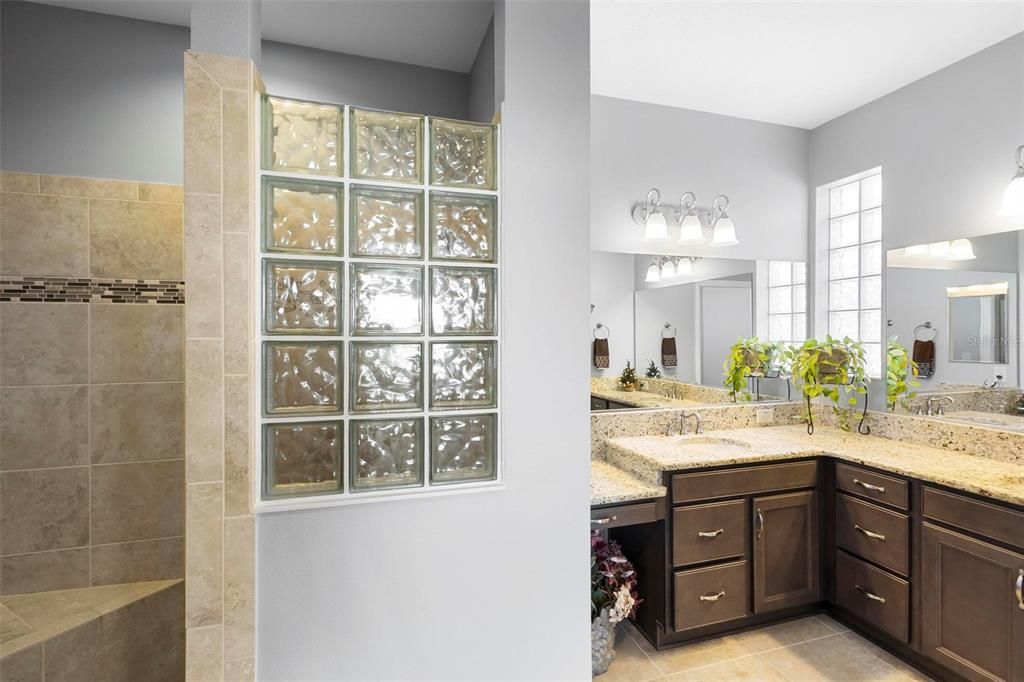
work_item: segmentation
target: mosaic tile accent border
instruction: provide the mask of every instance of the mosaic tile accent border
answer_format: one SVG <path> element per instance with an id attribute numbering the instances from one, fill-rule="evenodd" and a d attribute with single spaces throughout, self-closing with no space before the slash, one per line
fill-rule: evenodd
<path id="1" fill-rule="evenodd" d="M 181 305 L 185 303 L 185 281 L 94 278 L 45 277 L 27 277 L 0 277 L 0 302 L 111 303 L 156 304 L 168 304 Z"/>

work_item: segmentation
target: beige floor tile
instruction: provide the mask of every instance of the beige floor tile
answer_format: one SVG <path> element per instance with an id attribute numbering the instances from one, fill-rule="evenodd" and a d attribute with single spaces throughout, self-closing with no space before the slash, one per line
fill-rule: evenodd
<path id="1" fill-rule="evenodd" d="M 907 679 L 904 674 L 871 653 L 869 649 L 854 640 L 841 635 L 834 635 L 828 637 L 764 653 L 761 657 L 791 681 L 800 682 L 811 680 L 831 680 L 847 682 L 854 680 L 876 682 L 903 682 Z"/>
<path id="2" fill-rule="evenodd" d="M 624 634 L 634 640 L 643 652 L 644 651 L 649 657 L 657 652 L 653 646 L 639 630 L 633 622 L 626 621 L 619 625 L 619 632 Z"/>
<path id="3" fill-rule="evenodd" d="M 748 647 L 736 636 L 727 636 L 693 644 L 685 645 L 677 648 L 656 652 L 651 657 L 662 673 L 669 675 L 749 655 L 754 652 Z"/>
<path id="4" fill-rule="evenodd" d="M 792 645 L 836 634 L 837 633 L 815 617 L 809 617 L 781 623 L 748 631 L 737 635 L 740 640 L 752 650 L 756 652 L 761 652 Z"/>
<path id="5" fill-rule="evenodd" d="M 851 631 L 847 630 L 843 636 L 857 643 L 867 649 L 874 655 L 890 665 L 898 671 L 902 673 L 906 678 L 918 682 L 925 682 L 931 679 L 923 673 L 914 668 L 887 651 L 878 646 L 869 640 Z"/>
<path id="6" fill-rule="evenodd" d="M 747 681 L 770 682 L 787 682 L 785 678 L 759 655 L 753 655 L 687 671 L 667 678 L 670 682 L 695 681 Z"/>
<path id="7" fill-rule="evenodd" d="M 654 664 L 631 637 L 626 636 L 620 638 L 616 645 L 616 655 L 607 672 L 595 678 L 601 682 L 644 682 L 663 679 L 662 674 Z"/>
<path id="8" fill-rule="evenodd" d="M 814 617 L 822 622 L 831 629 L 837 632 L 846 632 L 850 629 L 845 625 L 825 614 L 819 614 Z"/>

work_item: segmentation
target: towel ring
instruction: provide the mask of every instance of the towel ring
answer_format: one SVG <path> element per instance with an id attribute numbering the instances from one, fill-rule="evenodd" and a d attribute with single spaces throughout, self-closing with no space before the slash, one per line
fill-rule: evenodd
<path id="1" fill-rule="evenodd" d="M 594 338 L 601 340 L 607 340 L 610 336 L 610 330 L 607 326 L 602 323 L 597 323 L 597 324 L 594 330 Z M 605 336 L 601 338 L 598 334 L 600 329 L 605 329 Z"/>
<path id="2" fill-rule="evenodd" d="M 932 321 L 926 321 L 926 322 L 918 325 L 914 328 L 913 333 L 915 340 L 924 341 L 933 341 L 937 336 L 937 330 L 933 326 Z M 923 339 L 919 337 L 918 332 L 923 329 L 926 330 L 930 330 L 932 334 L 931 338 Z"/>
<path id="3" fill-rule="evenodd" d="M 671 323 L 666 322 L 660 336 L 664 339 L 667 338 L 674 338 L 677 334 L 677 328 L 672 328 L 672 333 L 667 337 L 664 332 L 671 328 Z"/>

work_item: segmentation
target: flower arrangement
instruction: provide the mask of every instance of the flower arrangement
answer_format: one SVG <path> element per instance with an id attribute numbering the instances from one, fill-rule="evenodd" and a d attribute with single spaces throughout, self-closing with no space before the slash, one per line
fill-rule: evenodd
<path id="1" fill-rule="evenodd" d="M 613 625 L 635 616 L 636 610 L 641 601 L 636 590 L 636 573 L 634 567 L 623 555 L 618 543 L 612 540 L 606 541 L 599 531 L 593 531 L 591 539 L 592 597 L 592 618 L 599 617 L 603 610 L 609 609 L 608 622 Z"/>

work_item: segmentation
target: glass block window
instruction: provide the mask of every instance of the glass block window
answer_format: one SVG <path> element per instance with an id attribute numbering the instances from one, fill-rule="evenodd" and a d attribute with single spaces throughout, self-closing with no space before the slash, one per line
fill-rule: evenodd
<path id="1" fill-rule="evenodd" d="M 253 323 L 262 347 L 252 384 L 260 417 L 259 460 L 262 464 L 257 510 L 374 501 L 493 485 L 501 479 L 499 400 L 499 133 L 498 126 L 266 96 L 263 106 L 260 159 L 261 235 L 255 268 L 262 280 Z"/>
<path id="2" fill-rule="evenodd" d="M 793 345 L 803 343 L 807 335 L 807 270 L 805 262 L 782 261 L 768 261 L 768 301 L 769 341 Z"/>
<path id="3" fill-rule="evenodd" d="M 827 232 L 828 252 L 828 333 L 835 338 L 849 337 L 862 343 L 866 351 L 868 375 L 878 378 L 881 372 L 882 340 L 881 298 L 882 284 L 882 177 L 879 171 L 850 180 L 841 181 L 828 188 L 829 223 Z"/>

